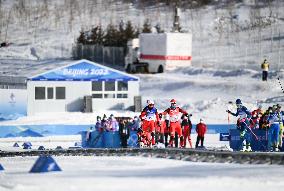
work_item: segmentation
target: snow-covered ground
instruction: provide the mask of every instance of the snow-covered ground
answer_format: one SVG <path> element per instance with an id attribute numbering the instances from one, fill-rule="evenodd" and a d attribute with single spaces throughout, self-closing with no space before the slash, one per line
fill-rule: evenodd
<path id="1" fill-rule="evenodd" d="M 139 191 L 152 190 L 196 190 L 225 191 L 229 190 L 234 191 L 244 190 L 273 191 L 277 191 L 282 189 L 284 185 L 283 177 L 284 175 L 284 167 L 271 165 L 222 164 L 198 163 L 165 159 L 133 157 L 110 157 L 82 156 L 78 157 L 56 156 L 54 158 L 63 171 L 41 174 L 30 174 L 29 171 L 38 157 L 24 157 L 0 158 L 0 162 L 6 170 L 0 173 L 0 191 L 12 190 L 19 191 L 25 190 L 34 191 L 42 190 L 40 191 L 83 190 L 85 191 L 92 190 L 108 191 L 113 190 L 120 191 L 135 190 Z"/>
<path id="2" fill-rule="evenodd" d="M 4 138 L 0 138 L 0 150 L 5 151 L 21 151 L 25 150 L 22 147 L 22 146 L 24 142 L 31 142 L 32 146 L 31 148 L 37 150 L 40 146 L 44 146 L 45 149 L 54 149 L 58 146 L 60 146 L 64 149 L 68 149 L 70 147 L 74 147 L 76 142 L 77 143 L 81 144 L 81 135 L 67 135 L 65 136 L 56 136 L 36 137 L 24 137 Z M 18 143 L 19 147 L 13 147 L 14 143 Z"/>
<path id="3" fill-rule="evenodd" d="M 228 124 L 226 109 L 230 109 L 236 111 L 235 105 L 228 104 L 229 100 L 233 102 L 239 97 L 243 102 L 251 111 L 257 108 L 258 104 L 262 104 L 264 109 L 276 103 L 284 104 L 284 95 L 278 81 L 275 77 L 279 77 L 284 85 L 284 68 L 277 72 L 271 72 L 270 75 L 274 77 L 265 82 L 261 81 L 261 72 L 253 70 L 230 70 L 208 69 L 192 67 L 190 68 L 178 68 L 169 72 L 161 74 L 136 74 L 140 79 L 140 93 L 142 97 L 142 106 L 146 106 L 146 100 L 151 99 L 155 101 L 155 104 L 159 111 L 163 111 L 170 106 L 169 100 L 173 98 L 176 99 L 178 105 L 193 114 L 192 119 L 192 123 L 198 123 L 200 118 L 204 119 L 205 123 L 210 124 Z M 129 111 L 101 111 L 101 112 L 89 114 L 83 113 L 55 113 L 49 114 L 45 113 L 27 117 L 21 117 L 17 120 L 0 122 L 1 125 L 15 125 L 50 124 L 95 124 L 96 115 L 103 116 L 103 114 L 119 116 L 126 116 L 133 117 L 140 114 Z M 230 117 L 230 123 L 235 123 L 235 117 Z"/>

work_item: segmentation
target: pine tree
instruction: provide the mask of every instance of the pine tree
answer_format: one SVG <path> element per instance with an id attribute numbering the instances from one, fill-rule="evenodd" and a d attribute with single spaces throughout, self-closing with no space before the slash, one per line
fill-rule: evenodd
<path id="1" fill-rule="evenodd" d="M 142 33 L 151 33 L 152 32 L 151 28 L 151 24 L 149 19 L 146 19 L 144 22 L 143 26 Z"/>
<path id="2" fill-rule="evenodd" d="M 91 33 L 88 39 L 88 44 L 93 44 L 102 45 L 103 43 L 104 37 L 104 33 L 100 25 L 97 26 L 91 30 Z"/>
<path id="3" fill-rule="evenodd" d="M 98 28 L 97 35 L 97 39 L 96 44 L 101 45 L 103 45 L 104 41 L 104 32 L 101 25 L 99 25 Z"/>
<path id="4" fill-rule="evenodd" d="M 104 44 L 106 46 L 118 46 L 119 33 L 118 31 L 113 24 L 109 24 L 107 27 L 107 30 L 105 35 L 104 38 L 105 39 Z"/>
<path id="5" fill-rule="evenodd" d="M 118 27 L 118 34 L 119 32 L 118 36 L 119 34 L 118 42 L 118 46 L 122 46 L 123 47 L 125 43 L 126 39 L 125 32 L 125 25 L 123 20 L 121 20 Z"/>
<path id="6" fill-rule="evenodd" d="M 82 30 L 81 29 L 79 37 L 77 39 L 77 43 L 80 44 L 86 44 L 87 42 L 86 36 L 84 31 Z"/>
<path id="7" fill-rule="evenodd" d="M 127 40 L 129 40 L 135 38 L 135 29 L 132 24 L 131 21 L 128 21 L 126 25 L 125 32 L 125 36 Z"/>

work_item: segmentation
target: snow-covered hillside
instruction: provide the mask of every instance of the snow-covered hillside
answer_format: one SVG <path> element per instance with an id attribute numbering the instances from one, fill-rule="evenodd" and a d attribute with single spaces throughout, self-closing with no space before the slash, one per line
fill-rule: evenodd
<path id="1" fill-rule="evenodd" d="M 1 48 L 0 55 L 0 59 L 25 59 L 70 58 L 72 46 L 78 36 L 81 29 L 87 30 L 94 26 L 99 25 L 106 27 L 109 23 L 118 24 L 121 20 L 125 21 L 130 20 L 136 26 L 142 27 L 145 19 L 150 19 L 152 26 L 158 24 L 166 31 L 171 31 L 173 20 L 173 10 L 174 3 L 165 4 L 160 1 L 148 1 L 152 3 L 144 3 L 147 1 L 99 0 L 76 0 L 68 1 L 58 0 L 54 1 L 14 0 L 2 0 L 0 4 L 0 41 L 5 42 L 12 43 L 9 47 Z M 244 0 L 242 1 L 215 1 L 207 6 L 203 6 L 192 9 L 192 4 L 184 3 L 181 6 L 181 22 L 182 30 L 193 32 L 193 65 L 196 66 L 220 68 L 231 68 L 236 69 L 240 67 L 259 69 L 259 63 L 265 55 L 273 64 L 272 69 L 280 69 L 283 58 L 284 50 L 283 30 L 284 16 L 283 10 L 284 6 L 284 2 L 279 0 L 271 1 L 264 1 Z"/>
<path id="2" fill-rule="evenodd" d="M 154 99 L 159 110 L 165 110 L 169 105 L 169 100 L 173 98 L 177 99 L 179 105 L 183 107 L 193 114 L 193 123 L 198 122 L 199 118 L 204 118 L 206 123 L 227 123 L 227 115 L 224 111 L 231 106 L 227 103 L 240 97 L 250 109 L 254 109 L 259 102 L 268 102 L 263 105 L 267 106 L 276 102 L 283 103 L 284 98 L 276 77 L 280 77 L 284 85 L 284 66 L 283 62 L 284 48 L 284 2 L 279 0 L 269 2 L 261 1 L 245 0 L 241 1 L 217 1 L 211 4 L 193 9 L 188 9 L 188 6 L 181 6 L 181 22 L 182 30 L 193 32 L 193 53 L 192 68 L 178 68 L 163 74 L 139 74 L 141 81 L 141 94 L 143 98 L 143 105 L 149 99 Z M 6 41 L 13 44 L 7 47 L 0 48 L 0 66 L 2 75 L 11 70 L 20 71 L 19 62 L 27 66 L 31 65 L 30 69 L 25 68 L 25 74 L 30 71 L 31 75 L 36 72 L 36 65 L 43 65 L 47 62 L 56 64 L 58 58 L 70 60 L 72 45 L 78 36 L 81 29 L 87 30 L 93 26 L 100 24 L 105 27 L 110 23 L 118 24 L 120 20 L 131 20 L 136 26 L 142 26 L 145 19 L 150 19 L 153 26 L 159 23 L 164 30 L 171 31 L 173 16 L 173 4 L 167 5 L 163 3 L 153 3 L 149 6 L 138 1 L 103 0 L 41 1 L 27 0 L 15 1 L 2 0 L 0 4 L 0 24 L 1 28 L 0 41 Z M 270 78 L 268 82 L 261 82 L 260 63 L 266 55 L 271 65 Z M 14 61 L 18 63 L 16 69 L 13 65 Z"/>

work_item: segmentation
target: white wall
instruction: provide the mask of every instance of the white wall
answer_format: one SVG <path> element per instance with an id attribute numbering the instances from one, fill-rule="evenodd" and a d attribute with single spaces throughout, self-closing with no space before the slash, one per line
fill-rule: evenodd
<path id="1" fill-rule="evenodd" d="M 33 81 L 28 81 L 27 85 L 28 95 L 28 104 L 27 111 L 28 115 L 34 115 L 35 113 L 46 112 L 54 112 L 81 111 L 83 108 L 83 99 L 85 95 L 91 95 L 91 82 L 89 81 Z M 39 100 L 35 100 L 35 86 L 40 87 L 54 87 L 54 98 L 52 99 Z M 55 100 L 55 87 L 66 87 L 66 100 Z"/>
<path id="2" fill-rule="evenodd" d="M 134 96 L 139 96 L 139 81 L 129 81 L 128 84 L 128 98 L 122 99 L 109 98 L 107 99 L 92 99 L 92 105 L 93 111 L 105 110 L 112 109 L 126 109 L 132 106 L 134 106 Z"/>
<path id="3" fill-rule="evenodd" d="M 85 81 L 80 82 L 74 81 L 28 81 L 27 86 L 28 96 L 28 100 L 27 115 L 34 115 L 35 113 L 48 112 L 64 112 L 81 111 L 83 108 L 83 100 L 84 96 L 88 95 L 92 95 L 92 86 L 90 81 L 84 82 Z M 128 81 L 128 89 L 127 93 L 129 98 L 116 99 L 112 98 L 104 99 L 92 99 L 92 105 L 93 111 L 105 110 L 110 109 L 126 109 L 134 105 L 134 96 L 139 96 L 139 81 Z M 35 100 L 35 86 L 40 87 L 54 87 L 54 99 L 50 100 L 47 99 L 43 100 Z M 55 100 L 55 87 L 66 87 L 66 100 Z"/>

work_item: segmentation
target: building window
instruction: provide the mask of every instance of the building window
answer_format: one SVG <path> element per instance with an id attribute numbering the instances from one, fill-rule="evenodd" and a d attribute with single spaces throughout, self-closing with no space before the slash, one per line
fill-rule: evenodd
<path id="1" fill-rule="evenodd" d="M 35 99 L 38 100 L 44 100 L 45 98 L 45 87 L 35 87 Z"/>
<path id="2" fill-rule="evenodd" d="M 54 91 L 53 87 L 48 87 L 47 90 L 47 99 L 53 99 L 54 97 Z"/>
<path id="3" fill-rule="evenodd" d="M 105 91 L 115 91 L 115 82 L 105 82 Z"/>
<path id="4" fill-rule="evenodd" d="M 117 98 L 128 98 L 128 95 L 126 94 L 117 94 Z"/>
<path id="5" fill-rule="evenodd" d="M 66 95 L 65 91 L 65 87 L 56 87 L 56 99 L 65 99 L 66 96 L 65 93 Z"/>
<path id="6" fill-rule="evenodd" d="M 92 98 L 102 98 L 103 96 L 103 94 L 92 94 Z"/>
<path id="7" fill-rule="evenodd" d="M 118 81 L 118 91 L 128 91 L 128 82 Z"/>
<path id="8" fill-rule="evenodd" d="M 92 91 L 102 91 L 102 82 L 100 81 L 93 81 L 92 84 Z"/>
<path id="9" fill-rule="evenodd" d="M 104 98 L 115 98 L 115 94 L 104 94 Z"/>

